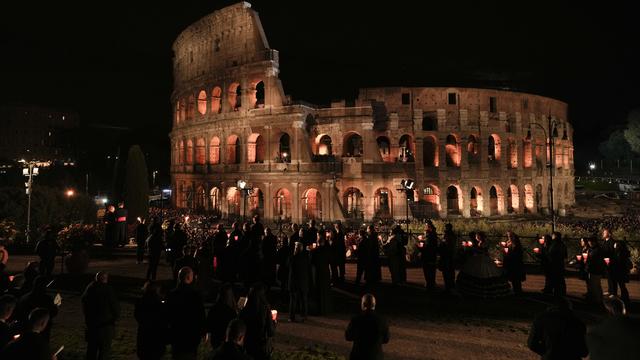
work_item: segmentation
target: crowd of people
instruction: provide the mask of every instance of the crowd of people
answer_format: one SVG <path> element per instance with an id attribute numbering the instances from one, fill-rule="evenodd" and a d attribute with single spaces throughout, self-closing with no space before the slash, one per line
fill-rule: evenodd
<path id="1" fill-rule="evenodd" d="M 140 265 L 147 256 L 146 281 L 142 295 L 135 305 L 134 317 L 138 323 L 137 354 L 140 359 L 160 359 L 169 345 L 174 359 L 195 359 L 201 342 L 208 342 L 214 350 L 213 359 L 270 359 L 277 322 L 277 311 L 272 308 L 267 296 L 275 285 L 280 288 L 281 302 L 288 305 L 288 322 L 304 322 L 310 314 L 322 316 L 333 312 L 331 286 L 338 286 L 345 281 L 345 264 L 348 256 L 356 259 L 356 285 L 364 281 L 364 289 L 374 291 L 381 280 L 384 254 L 393 286 L 403 286 L 407 281 L 407 252 L 418 252 L 426 291 L 436 292 L 436 272 L 442 272 L 445 294 L 496 297 L 512 294 L 521 295 L 526 273 L 523 258 L 525 251 L 517 235 L 509 231 L 506 241 L 498 244 L 500 257 L 496 258 L 483 232 L 471 233 L 468 239 L 459 239 L 450 223 L 442 234 L 438 234 L 433 223 L 427 222 L 416 243 L 409 246 L 409 236 L 398 224 L 382 235 L 373 224 L 354 232 L 348 232 L 339 221 L 329 226 L 311 221 L 305 224 L 292 224 L 288 234 L 278 229 L 275 233 L 255 215 L 249 223 L 234 222 L 229 229 L 203 216 L 167 212 L 151 214 L 149 223 L 139 218 L 135 229 L 136 259 Z M 545 278 L 544 292 L 559 300 L 555 306 L 534 322 L 528 346 L 545 358 L 581 358 L 587 354 L 579 341 L 584 341 L 584 327 L 571 313 L 571 306 L 566 300 L 565 268 L 568 262 L 577 267 L 585 284 L 587 301 L 604 307 L 620 292 L 620 307 L 628 310 L 631 305 L 626 285 L 629 281 L 630 255 L 626 242 L 612 238 L 610 229 L 604 227 L 601 238 L 592 237 L 581 240 L 582 248 L 578 254 L 570 255 L 560 233 L 545 235 L 538 240 L 539 246 L 533 249 Z M 0 354 L 33 354 L 23 358 L 52 358 L 48 338 L 61 301 L 47 293 L 57 249 L 54 235 L 46 233 L 35 248 L 41 262 L 29 264 L 25 270 L 23 286 L 14 288 L 3 270 L 9 254 L 0 246 L 0 292 L 5 294 L 0 303 Z M 82 294 L 82 308 L 86 325 L 87 359 L 109 359 L 116 325 L 120 317 L 119 303 L 106 272 L 99 272 Z M 362 313 L 353 318 L 345 333 L 345 340 L 354 341 L 351 359 L 381 358 L 383 344 L 390 340 L 387 322 L 375 312 L 375 298 L 369 294 L 362 298 Z M 164 252 L 177 286 L 165 294 L 157 277 Z M 105 245 L 114 246 L 119 243 L 118 218 L 108 214 L 105 218 Z M 555 336 L 566 336 L 576 341 L 567 351 L 564 345 L 552 344 Z M 608 280 L 608 293 L 603 292 L 599 282 L 605 276 Z M 215 302 L 207 313 L 204 302 L 215 297 Z M 561 323 L 565 332 L 551 331 Z"/>

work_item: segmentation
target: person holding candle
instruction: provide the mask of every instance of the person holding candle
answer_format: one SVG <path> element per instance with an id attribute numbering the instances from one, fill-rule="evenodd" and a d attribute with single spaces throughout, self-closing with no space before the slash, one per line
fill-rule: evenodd
<path id="1" fill-rule="evenodd" d="M 402 238 L 404 233 L 399 225 L 396 225 L 392 230 L 388 240 L 383 247 L 385 253 L 388 259 L 388 265 L 391 276 L 392 285 L 396 286 L 402 283 L 401 267 L 405 260 L 404 253 L 400 248 L 404 249 Z"/>
<path id="2" fill-rule="evenodd" d="M 21 334 L 2 349 L 0 349 L 0 359 L 7 359 L 52 360 L 56 360 L 56 356 L 51 353 L 48 341 L 42 337 L 42 333 L 47 326 L 49 319 L 49 315 L 48 310 L 41 308 L 35 308 L 28 316 L 27 327 L 26 331 Z"/>
<path id="3" fill-rule="evenodd" d="M 444 233 L 441 241 L 438 246 L 439 262 L 438 266 L 443 276 L 445 288 L 445 293 L 450 294 L 455 287 L 455 258 L 456 246 L 458 239 L 453 230 L 451 223 L 446 223 Z"/>
<path id="4" fill-rule="evenodd" d="M 552 294 L 553 290 L 552 289 L 550 273 L 550 268 L 548 254 L 549 248 L 551 244 L 552 239 L 550 235 L 545 235 L 539 238 L 540 250 L 538 256 L 544 277 L 545 278 L 544 287 L 541 291 L 545 294 Z"/>
<path id="5" fill-rule="evenodd" d="M 288 287 L 290 299 L 289 306 L 289 321 L 295 322 L 298 311 L 302 314 L 302 322 L 306 319 L 308 311 L 309 280 L 311 275 L 311 270 L 310 257 L 302 242 L 296 242 L 294 246 L 294 251 L 290 261 L 289 277 L 288 282 Z"/>
<path id="6" fill-rule="evenodd" d="M 251 287 L 248 296 L 247 304 L 240 312 L 239 317 L 246 325 L 245 345 L 247 352 L 253 359 L 258 360 L 270 359 L 273 348 L 272 339 L 275 335 L 275 331 L 276 323 L 272 317 L 271 307 L 265 295 L 265 288 L 260 282 Z"/>
<path id="7" fill-rule="evenodd" d="M 136 301 L 134 311 L 134 316 L 138 324 L 136 343 L 136 352 L 139 359 L 148 360 L 152 360 L 161 359 L 165 352 L 168 328 L 167 315 L 166 307 L 161 298 L 159 288 L 155 282 L 148 280 L 144 284 L 142 297 Z"/>
<path id="8" fill-rule="evenodd" d="M 232 286 L 231 284 L 224 284 L 219 290 L 216 302 L 209 311 L 205 324 L 206 328 L 212 348 L 215 349 L 220 346 L 224 342 L 228 324 L 237 317 L 236 305 L 236 301 Z"/>
<path id="9" fill-rule="evenodd" d="M 509 250 L 503 254 L 503 267 L 506 273 L 507 278 L 511 283 L 514 294 L 518 296 L 522 294 L 522 281 L 526 280 L 526 275 L 524 270 L 523 255 L 523 249 L 519 237 L 513 232 L 509 231 L 507 234 L 508 240 L 506 243 L 506 248 L 504 248 Z"/>
<path id="10" fill-rule="evenodd" d="M 582 253 L 587 253 L 589 247 L 587 239 L 583 237 L 580 239 L 579 244 L 580 245 L 578 254 L 577 254 L 573 263 L 577 266 L 579 279 L 583 280 L 585 283 L 585 288 L 587 291 L 584 295 L 585 298 L 590 298 L 589 287 L 589 278 L 588 273 L 586 270 L 585 262 L 582 257 Z"/>
<path id="11" fill-rule="evenodd" d="M 368 258 L 367 257 L 367 246 L 368 244 L 366 231 L 361 229 L 358 232 L 356 239 L 357 243 L 354 251 L 357 259 L 356 262 L 356 276 L 355 281 L 356 285 L 359 285 L 362 277 L 366 271 Z"/>
<path id="12" fill-rule="evenodd" d="M 314 271 L 315 298 L 317 306 L 317 313 L 320 315 L 327 315 L 331 310 L 331 294 L 330 283 L 331 279 L 330 272 L 330 249 L 325 238 L 324 232 L 317 232 L 316 248 L 311 253 L 311 258 Z"/>
<path id="13" fill-rule="evenodd" d="M 625 241 L 614 240 L 611 235 L 610 229 L 606 228 L 603 231 L 603 239 L 604 257 L 609 258 L 609 263 L 607 267 L 608 277 L 608 295 L 617 295 L 618 288 L 620 288 L 620 297 L 628 308 L 631 306 L 628 289 L 626 285 L 629 281 L 632 264 L 630 258 L 630 252 Z"/>
<path id="14" fill-rule="evenodd" d="M 430 220 L 425 224 L 424 241 L 424 246 L 419 248 L 422 264 L 423 272 L 425 280 L 425 286 L 428 292 L 435 290 L 436 284 L 435 277 L 436 279 L 436 265 L 438 249 L 438 238 L 434 224 Z"/>
<path id="15" fill-rule="evenodd" d="M 548 274 L 552 292 L 557 297 L 566 295 L 565 268 L 565 262 L 567 258 L 567 249 L 559 232 L 553 232 L 547 254 L 548 268 L 549 273 Z"/>
<path id="16" fill-rule="evenodd" d="M 216 231 L 213 237 L 212 242 L 213 255 L 217 265 L 214 271 L 214 277 L 222 281 L 223 276 L 222 276 L 227 268 L 227 257 L 228 255 L 226 251 L 227 244 L 229 240 L 228 236 L 225 230 L 223 223 L 218 223 L 216 229 Z"/>
<path id="17" fill-rule="evenodd" d="M 602 305 L 602 297 L 603 293 L 601 284 L 601 280 L 605 270 L 605 266 L 603 256 L 603 252 L 596 237 L 591 237 L 587 239 L 588 244 L 587 257 L 585 260 L 585 269 L 588 274 L 588 286 L 589 301 L 596 305 Z"/>
<path id="18" fill-rule="evenodd" d="M 9 320 L 12 316 L 17 304 L 17 301 L 15 297 L 11 295 L 2 295 L 0 298 L 0 350 L 8 343 L 12 340 L 14 333 L 11 328 Z"/>

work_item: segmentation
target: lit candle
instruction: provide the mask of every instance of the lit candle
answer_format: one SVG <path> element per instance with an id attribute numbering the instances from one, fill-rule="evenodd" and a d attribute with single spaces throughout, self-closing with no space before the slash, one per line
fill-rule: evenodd
<path id="1" fill-rule="evenodd" d="M 588 256 L 588 252 L 587 254 L 586 252 L 582 254 L 584 260 L 587 261 Z"/>
<path id="2" fill-rule="evenodd" d="M 501 241 L 503 242 L 500 242 L 500 244 L 502 247 L 506 247 L 507 243 L 505 241 Z"/>
<path id="3" fill-rule="evenodd" d="M 357 245 L 355 244 L 353 244 L 352 247 L 353 250 L 356 250 L 357 249 Z"/>
<path id="4" fill-rule="evenodd" d="M 507 247 L 504 248 L 504 253 L 507 254 L 508 254 L 509 250 L 509 248 Z"/>
<path id="5" fill-rule="evenodd" d="M 604 260 L 607 266 L 610 264 L 610 258 L 604 258 Z"/>
<path id="6" fill-rule="evenodd" d="M 538 241 L 540 245 L 544 245 L 545 241 L 544 238 L 540 238 Z"/>
<path id="7" fill-rule="evenodd" d="M 467 246 L 467 242 L 466 241 L 462 241 L 461 244 L 462 247 L 466 247 Z"/>
<path id="8" fill-rule="evenodd" d="M 467 245 L 468 247 L 472 247 L 473 246 L 473 242 L 471 241 L 467 241 Z"/>
<path id="9" fill-rule="evenodd" d="M 235 241 L 238 241 L 238 237 L 239 239 L 238 235 L 235 235 L 234 238 Z"/>
<path id="10" fill-rule="evenodd" d="M 425 247 L 424 246 L 424 241 L 419 241 L 418 243 L 418 247 L 421 248 Z"/>
<path id="11" fill-rule="evenodd" d="M 582 261 L 582 255 L 576 255 L 577 262 L 578 261 Z"/>
<path id="12" fill-rule="evenodd" d="M 540 248 L 537 247 L 533 249 L 534 253 L 539 254 L 540 252 Z"/>
<path id="13" fill-rule="evenodd" d="M 273 321 L 277 321 L 277 319 L 278 311 L 274 309 L 275 310 L 271 310 L 271 314 L 272 318 Z"/>

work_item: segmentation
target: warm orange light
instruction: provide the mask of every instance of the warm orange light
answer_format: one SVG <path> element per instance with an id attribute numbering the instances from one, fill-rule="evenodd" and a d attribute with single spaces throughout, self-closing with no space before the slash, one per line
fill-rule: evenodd
<path id="1" fill-rule="evenodd" d="M 66 195 L 67 197 L 71 197 L 75 195 L 75 193 L 73 189 L 70 189 L 66 191 Z"/>

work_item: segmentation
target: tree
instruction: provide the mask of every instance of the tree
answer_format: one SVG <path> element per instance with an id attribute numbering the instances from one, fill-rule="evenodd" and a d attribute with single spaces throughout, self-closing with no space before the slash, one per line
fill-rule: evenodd
<path id="1" fill-rule="evenodd" d="M 143 153 L 139 145 L 133 145 L 129 150 L 126 166 L 125 191 L 125 206 L 128 210 L 128 219 L 131 222 L 138 217 L 145 218 L 148 216 L 149 202 L 149 190 L 148 175 L 146 163 Z"/>
<path id="2" fill-rule="evenodd" d="M 629 114 L 627 118 L 627 128 L 624 132 L 624 137 L 627 141 L 634 152 L 640 153 L 640 109 L 633 109 Z"/>
<path id="3" fill-rule="evenodd" d="M 625 135 L 625 131 L 621 130 L 616 130 L 610 134 L 609 138 L 601 143 L 598 148 L 600 153 L 602 154 L 605 159 L 614 160 L 624 160 L 632 158 L 632 152 L 631 147 L 626 139 Z"/>

